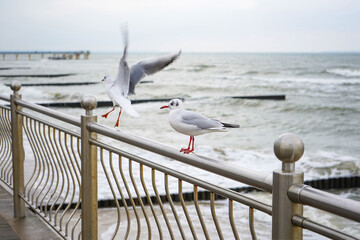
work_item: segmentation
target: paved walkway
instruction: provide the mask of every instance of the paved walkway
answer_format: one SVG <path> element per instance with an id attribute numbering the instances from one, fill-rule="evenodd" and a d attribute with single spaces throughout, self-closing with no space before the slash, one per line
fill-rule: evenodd
<path id="1" fill-rule="evenodd" d="M 53 232 L 50 228 L 43 223 L 41 219 L 36 216 L 33 212 L 26 208 L 26 217 L 22 218 L 14 218 L 13 207 L 13 199 L 11 194 L 0 184 L 0 240 L 57 240 L 61 239 L 57 234 Z"/>

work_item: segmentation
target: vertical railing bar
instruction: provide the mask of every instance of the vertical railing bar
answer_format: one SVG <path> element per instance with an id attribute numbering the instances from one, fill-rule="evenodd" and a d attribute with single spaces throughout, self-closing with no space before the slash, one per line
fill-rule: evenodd
<path id="1" fill-rule="evenodd" d="M 158 229 L 160 239 L 163 239 L 162 230 L 161 231 L 161 226 L 157 217 L 156 214 L 153 204 L 147 189 L 144 179 L 143 168 L 143 164 L 140 164 L 140 177 L 143 188 L 149 205 L 151 209 L 153 215 Z"/>
<path id="2" fill-rule="evenodd" d="M 77 166 L 78 170 L 80 174 L 80 183 L 79 188 L 80 186 L 79 193 L 79 200 L 81 206 L 82 204 L 82 197 L 83 195 L 82 190 L 83 192 L 82 187 L 83 183 L 82 182 L 82 177 L 81 173 L 82 173 L 81 167 L 82 165 L 81 160 L 82 162 L 81 155 L 82 147 L 81 143 L 82 135 L 80 140 L 80 138 L 77 139 L 77 152 L 80 157 L 79 161 L 77 161 L 75 162 Z M 81 213 L 78 220 L 74 226 L 73 225 L 72 232 L 72 236 L 74 240 L 74 232 L 77 225 L 81 220 L 82 222 L 82 213 Z M 78 233 L 78 238 L 80 238 L 82 231 L 82 223 L 79 228 L 80 228 L 79 235 Z"/>
<path id="3" fill-rule="evenodd" d="M 78 156 L 81 156 L 81 139 L 78 138 L 77 141 L 77 150 Z M 80 162 L 76 162 L 77 167 L 79 172 L 81 173 L 81 165 L 78 163 L 81 162 L 81 157 L 79 161 Z"/>
<path id="4" fill-rule="evenodd" d="M 5 143 L 7 142 L 6 138 L 2 137 L 0 139 L 0 160 L 2 159 L 7 159 L 6 158 L 5 156 L 12 151 L 9 151 L 8 145 Z M 1 124 L 0 131 L 0 136 L 4 136 L 7 134 L 6 131 L 6 124 L 4 118 L 4 109 L 2 108 L 1 107 L 0 126 Z M 3 172 L 4 168 L 2 167 L 3 163 L 7 163 L 6 162 L 5 160 L 4 161 L 0 161 L 0 175 L 3 176 Z"/>
<path id="5" fill-rule="evenodd" d="M 61 132 L 62 131 L 58 130 L 58 138 L 54 137 L 54 141 L 58 154 L 57 158 L 58 162 L 57 161 L 60 170 L 59 177 L 61 176 L 60 186 L 61 184 L 61 186 L 58 193 L 56 198 L 50 208 L 50 211 L 53 211 L 54 208 L 62 193 L 63 193 L 65 182 L 64 172 L 62 164 L 62 160 L 61 151 L 59 145 L 61 142 Z M 54 223 L 54 226 L 57 226 L 57 221 L 56 223 L 57 218 L 57 214 L 59 207 L 61 207 L 60 203 L 58 207 L 55 211 L 53 219 Z"/>
<path id="6" fill-rule="evenodd" d="M 1 119 L 2 125 L 2 129 L 1 127 L 2 131 L 3 129 L 2 136 L 8 136 L 2 140 L 2 146 L 4 146 L 6 147 L 1 149 L 3 149 L 2 159 L 3 157 L 5 158 L 9 157 L 11 154 L 11 124 L 10 115 L 10 111 L 5 109 L 2 109 L 3 114 Z"/>
<path id="7" fill-rule="evenodd" d="M 44 167 L 44 176 L 46 171 L 47 172 L 46 181 L 45 179 L 45 184 L 49 182 L 48 181 L 50 177 L 50 170 L 49 163 L 50 155 L 48 152 L 48 148 L 47 150 L 48 145 L 44 143 L 46 142 L 44 141 L 45 133 L 45 129 L 46 125 L 44 123 L 43 125 L 43 129 L 42 133 L 44 133 L 40 135 L 41 145 L 43 149 L 45 157 L 44 157 L 46 164 L 47 169 L 45 169 L 45 164 Z M 46 196 L 48 191 L 50 190 L 52 182 L 51 182 L 49 188 L 46 184 L 46 188 L 45 185 L 40 192 L 36 200 L 36 206 L 38 206 L 39 206 L 40 213 L 41 212 L 45 215 L 44 211 L 43 213 L 42 201 Z M 45 189 L 45 188 L 49 190 L 44 194 L 42 199 L 38 205 L 38 200 Z M 40 125 L 39 126 L 40 128 Z"/>
<path id="8" fill-rule="evenodd" d="M 51 191 L 54 185 L 55 172 L 54 167 L 54 151 L 52 151 L 51 146 L 51 145 L 49 142 L 50 133 L 52 128 L 49 126 L 47 126 L 48 132 L 47 130 L 47 134 L 48 135 L 44 134 L 44 137 L 46 144 L 45 144 L 48 148 L 49 154 L 49 162 L 50 164 L 49 173 L 51 168 L 51 178 L 50 185 L 48 188 L 48 189 L 40 203 L 42 206 L 44 201 L 47 197 L 49 200 L 48 195 Z M 45 209 L 44 213 L 46 217 L 48 214 L 48 206 L 49 205 L 45 204 Z M 45 133 L 45 130 L 44 131 Z"/>
<path id="9" fill-rule="evenodd" d="M 111 183 L 111 180 L 107 171 L 104 163 L 103 152 L 103 148 L 100 148 L 100 161 L 107 180 L 109 184 L 110 189 L 114 198 L 115 203 L 117 211 L 117 221 L 115 230 L 111 238 L 111 239 L 115 239 L 116 236 L 118 232 L 120 224 L 120 207 L 117 198 L 117 196 Z M 112 154 L 113 153 L 109 152 L 109 162 L 112 162 Z M 115 178 L 116 178 L 114 175 L 112 176 Z"/>
<path id="10" fill-rule="evenodd" d="M 141 196 L 138 190 L 135 180 L 133 176 L 132 169 L 132 161 L 133 160 L 129 159 L 129 172 L 130 178 L 133 184 L 133 187 L 135 191 L 139 202 L 143 213 L 147 224 L 148 232 L 148 239 L 151 239 L 151 225 L 148 216 L 147 216 L 145 207 L 141 198 Z"/>
<path id="11" fill-rule="evenodd" d="M 183 197 L 182 186 L 182 180 L 180 179 L 178 179 L 178 188 L 180 201 L 183 209 L 183 211 L 185 215 L 189 226 L 193 236 L 193 239 L 198 239 L 194 228 L 192 223 L 191 218 L 188 213 L 186 205 Z"/>
<path id="12" fill-rule="evenodd" d="M 130 212 L 125 198 L 122 191 L 118 180 L 117 177 L 114 177 L 115 182 L 118 190 L 120 194 L 122 202 L 124 206 L 127 218 L 127 228 L 125 234 L 124 239 L 127 239 L 129 235 L 130 231 L 130 225 L 131 221 L 130 216 Z M 113 176 L 116 176 L 113 165 L 113 161 L 110 161 L 110 169 L 112 172 Z M 120 170 L 120 168 L 121 161 L 120 160 L 121 156 L 117 155 L 118 157 L 118 164 Z M 109 155 L 113 153 L 109 151 Z M 114 200 L 118 201 L 117 199 Z"/>
<path id="13" fill-rule="evenodd" d="M 8 156 L 8 161 L 11 162 L 12 162 L 11 159 L 12 154 L 11 149 L 12 144 L 11 131 L 11 115 L 10 117 L 11 111 L 9 110 L 6 111 L 7 120 L 8 124 L 7 123 L 6 127 L 8 131 L 8 149 L 8 153 L 10 153 L 6 156 Z M 14 171 L 12 167 L 10 177 L 10 184 L 11 188 L 13 187 L 13 183 L 14 179 L 13 177 Z M 25 159 L 24 160 L 25 162 Z M 11 164 L 12 166 L 12 163 Z"/>
<path id="14" fill-rule="evenodd" d="M 123 180 L 124 185 L 126 189 L 131 203 L 133 207 L 134 213 L 136 217 L 138 229 L 137 230 L 137 235 L 136 239 L 140 239 L 141 229 L 141 227 L 140 218 L 136 209 L 136 206 L 131 194 L 131 192 L 128 186 L 125 176 L 123 172 L 122 161 L 122 156 L 119 156 L 119 168 L 121 176 Z"/>
<path id="15" fill-rule="evenodd" d="M 231 199 L 230 198 L 228 202 L 229 204 L 229 219 L 233 233 L 234 237 L 236 240 L 240 240 L 240 237 L 239 237 L 235 222 L 234 223 L 233 208 L 233 200 Z"/>
<path id="16" fill-rule="evenodd" d="M 69 135 L 71 140 L 72 140 L 72 136 L 65 133 L 65 147 L 67 155 L 67 157 L 65 157 L 65 159 L 67 166 L 68 170 L 70 174 L 72 186 L 72 191 L 70 199 L 60 218 L 60 229 L 62 229 L 62 225 L 63 219 L 66 213 L 67 213 L 71 206 L 73 202 L 75 196 L 76 188 L 75 182 L 75 178 L 73 174 L 73 168 L 71 156 L 69 149 L 68 141 Z M 65 236 L 67 236 L 67 227 L 66 229 L 67 223 L 65 226 Z M 70 145 L 72 145 L 72 141 L 70 141 Z"/>
<path id="17" fill-rule="evenodd" d="M 0 161 L 0 175 L 1 179 L 5 179 L 3 177 L 3 172 L 4 168 L 2 167 L 3 163 L 5 163 L 7 162 L 5 156 L 10 152 L 12 152 L 7 149 L 6 139 L 2 136 L 5 136 L 6 133 L 4 119 L 3 121 L 4 112 L 3 114 L 4 110 L 5 109 L 1 108 L 0 125 L 0 133 L 2 137 L 0 139 L 0 160 L 5 159 L 2 161 Z"/>
<path id="18" fill-rule="evenodd" d="M 194 202 L 198 217 L 202 227 L 203 231 L 204 234 L 206 239 L 210 239 L 206 226 L 206 225 L 202 216 L 202 215 L 198 201 L 198 188 L 195 184 L 194 187 Z"/>
<path id="19" fill-rule="evenodd" d="M 9 158 L 7 157 L 11 155 L 11 142 L 9 146 L 7 143 L 8 142 L 6 126 L 4 110 L 5 109 L 1 108 L 1 118 L 0 116 L 1 122 L 1 136 L 4 136 L 0 138 L 0 160 L 3 159 L 5 160 L 1 161 L 0 162 L 0 171 L 1 179 L 3 179 L 3 181 L 7 182 L 5 179 L 5 167 L 2 167 L 2 165 L 6 166 L 7 165 L 9 161 L 7 159 Z"/>
<path id="20" fill-rule="evenodd" d="M 254 224 L 254 209 L 250 207 L 249 208 L 249 226 L 251 234 L 253 240 L 257 240 Z"/>
<path id="21" fill-rule="evenodd" d="M 40 122 L 36 121 L 35 122 L 37 123 L 37 128 L 35 123 L 34 125 L 35 131 L 35 141 L 40 154 L 39 155 L 40 157 L 39 166 L 41 170 L 40 171 L 40 181 L 37 181 L 37 184 L 32 197 L 32 203 L 36 209 L 37 207 L 38 209 L 37 203 L 38 197 L 39 197 L 42 190 L 41 189 L 39 193 L 38 190 L 40 186 L 41 186 L 45 175 L 45 159 L 42 145 L 40 143 L 40 135 L 38 131 L 40 131 Z M 35 199 L 33 198 L 36 197 Z"/>
<path id="22" fill-rule="evenodd" d="M 56 143 L 56 131 L 60 132 L 59 131 L 53 128 L 52 137 L 49 135 L 50 144 L 51 144 L 53 150 L 54 156 L 55 154 L 54 162 L 56 178 L 56 183 L 51 195 L 46 204 L 48 206 L 55 195 L 59 186 L 60 181 L 61 177 L 59 171 L 59 169 L 61 169 L 59 157 L 59 151 L 58 147 Z M 52 210 L 55 205 L 57 201 L 57 198 L 55 198 L 53 203 L 51 205 L 49 211 L 49 218 L 51 221 Z M 62 192 L 62 191 L 63 190 L 59 191 Z"/>
<path id="23" fill-rule="evenodd" d="M 6 111 L 7 115 L 7 119 L 8 123 L 7 125 L 4 121 L 4 127 L 5 137 L 4 143 L 6 146 L 5 150 L 6 154 L 4 157 L 5 159 L 3 160 L 7 162 L 5 172 L 8 171 L 7 178 L 8 176 L 8 180 L 7 181 L 9 185 L 12 189 L 13 183 L 13 173 L 12 162 L 11 158 L 12 154 L 11 149 L 12 145 L 11 132 L 11 123 L 10 110 L 8 110 Z"/>
<path id="24" fill-rule="evenodd" d="M 8 185 L 8 186 L 12 186 L 12 176 L 11 178 L 13 171 L 12 171 L 11 150 L 11 123 L 9 120 L 9 115 L 10 111 L 5 111 L 5 109 L 2 109 L 2 112 L 7 112 L 8 118 L 8 123 L 10 124 L 6 124 L 5 115 L 1 115 L 5 118 L 1 117 L 2 121 L 1 120 L 3 127 L 1 128 L 3 131 L 1 135 L 5 137 L 0 139 L 2 139 L 2 146 L 3 152 L 0 159 L 4 159 L 4 165 L 1 169 L 1 175 Z M 0 168 L 2 164 L 3 163 L 0 163 Z M 5 177 L 6 174 L 6 179 Z"/>
<path id="25" fill-rule="evenodd" d="M 210 193 L 211 199 L 210 204 L 211 208 L 211 211 L 214 223 L 220 239 L 224 239 L 219 223 L 216 215 L 215 206 L 215 193 L 213 192 Z"/>
<path id="26" fill-rule="evenodd" d="M 71 234 L 72 238 L 70 239 L 75 239 L 75 235 L 74 237 L 75 233 L 75 231 L 76 227 L 79 223 L 81 220 L 81 213 L 77 220 L 75 224 L 73 226 L 71 230 Z M 79 236 L 81 232 L 80 230 L 79 234 Z"/>
<path id="27" fill-rule="evenodd" d="M 6 132 L 6 124 L 4 119 L 5 117 L 4 110 L 1 106 L 0 108 L 1 108 L 0 125 L 0 131 L 1 135 L 0 136 L 5 136 Z M 3 157 L 8 151 L 4 148 L 7 147 L 7 144 L 5 144 L 6 139 L 2 137 L 1 139 L 0 137 L 0 160 L 4 158 Z M 1 161 L 0 164 L 0 168 L 2 164 L 2 162 Z M 3 169 L 1 168 L 0 170 L 2 171 Z"/>
<path id="28" fill-rule="evenodd" d="M 23 124 L 23 128 L 25 132 L 29 142 L 31 148 L 34 154 L 35 161 L 34 162 L 34 167 L 33 172 L 31 176 L 24 187 L 24 193 L 26 198 L 30 200 L 30 191 L 32 186 L 30 186 L 30 187 L 27 194 L 26 195 L 26 191 L 27 189 L 29 184 L 33 181 L 33 176 L 34 178 L 37 168 L 37 157 L 35 152 L 36 152 L 33 144 L 33 140 L 31 134 L 30 135 L 29 122 L 29 118 L 25 117 L 26 121 L 27 122 Z"/>
<path id="29" fill-rule="evenodd" d="M 66 192 L 64 197 L 63 195 L 63 199 L 59 205 L 55 213 L 55 219 L 56 219 L 58 214 L 62 207 L 64 205 L 69 193 L 70 189 L 70 181 L 69 177 L 68 168 L 66 165 L 67 164 L 65 151 L 64 149 L 64 145 L 66 145 L 67 133 L 64 133 L 64 144 L 59 138 L 59 143 L 61 148 L 62 156 L 61 161 L 60 161 L 63 166 L 64 171 L 65 173 L 67 186 L 66 184 Z M 61 231 L 62 229 L 62 225 L 61 218 L 59 218 L 59 225 Z"/>
<path id="30" fill-rule="evenodd" d="M 156 186 L 155 177 L 155 169 L 152 168 L 152 184 L 156 197 L 158 203 L 160 207 L 169 232 L 171 239 L 175 239 L 173 233 L 170 223 L 168 219 L 167 215 L 160 197 Z"/>
<path id="31" fill-rule="evenodd" d="M 180 220 L 176 211 L 176 209 L 173 202 L 169 191 L 168 184 L 168 174 L 164 173 L 165 185 L 166 194 L 167 198 L 172 210 L 174 216 L 179 230 L 183 239 L 186 239 L 186 237 L 182 227 L 181 224 Z"/>
<path id="32" fill-rule="evenodd" d="M 68 230 L 70 222 L 73 217 L 78 209 L 80 205 L 80 197 L 81 193 L 80 180 L 80 173 L 77 171 L 76 164 L 74 164 L 74 162 L 76 163 L 77 161 L 77 156 L 74 150 L 74 138 L 71 134 L 70 140 L 72 144 L 71 145 L 71 150 L 73 158 L 71 158 L 71 164 L 76 177 L 79 194 L 78 192 L 78 200 L 72 212 L 68 218 L 67 221 L 65 228 L 66 228 L 66 235 L 68 232 Z M 76 139 L 78 139 L 77 137 Z M 78 142 L 77 140 L 76 142 Z M 75 189 L 74 191 L 76 191 Z M 73 236 L 72 234 L 71 236 Z"/>
<path id="33" fill-rule="evenodd" d="M 2 169 L 3 171 L 3 175 L 2 175 L 8 184 L 11 186 L 11 174 L 13 173 L 12 169 L 11 152 L 11 132 L 10 125 L 6 126 L 6 124 L 5 123 L 4 128 L 3 136 L 5 136 L 4 143 L 5 146 L 4 151 L 5 154 L 1 157 L 4 157 L 4 161 L 5 163 Z M 5 130 L 7 129 L 8 131 Z M 5 143 L 7 142 L 8 144 Z"/>
<path id="34" fill-rule="evenodd" d="M 35 162 L 38 164 L 35 164 L 36 168 L 33 168 L 36 170 L 32 184 L 30 186 L 28 193 L 28 198 L 31 204 L 33 205 L 33 197 L 35 193 L 34 188 L 36 182 L 39 177 L 41 169 L 40 161 L 40 157 L 39 153 L 37 149 L 34 131 L 33 128 L 33 124 L 35 125 L 34 121 L 31 118 L 30 121 L 30 125 L 29 123 L 30 128 L 29 131 L 29 135 L 31 136 L 33 148 L 34 150 Z"/>

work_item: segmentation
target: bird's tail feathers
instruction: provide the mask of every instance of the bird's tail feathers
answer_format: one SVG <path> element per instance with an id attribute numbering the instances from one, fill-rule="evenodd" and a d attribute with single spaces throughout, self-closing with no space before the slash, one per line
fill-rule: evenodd
<path id="1" fill-rule="evenodd" d="M 128 114 L 133 117 L 138 117 L 140 116 L 138 112 L 131 106 L 131 102 L 130 99 L 122 97 L 121 97 L 117 99 L 117 103 L 121 106 L 122 110 L 123 110 Z"/>

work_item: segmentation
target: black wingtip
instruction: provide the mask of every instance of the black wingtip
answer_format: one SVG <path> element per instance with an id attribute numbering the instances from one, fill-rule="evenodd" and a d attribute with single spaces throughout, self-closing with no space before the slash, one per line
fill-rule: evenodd
<path id="1" fill-rule="evenodd" d="M 226 128 L 240 128 L 240 125 L 236 124 L 223 123 L 222 121 L 223 126 Z"/>

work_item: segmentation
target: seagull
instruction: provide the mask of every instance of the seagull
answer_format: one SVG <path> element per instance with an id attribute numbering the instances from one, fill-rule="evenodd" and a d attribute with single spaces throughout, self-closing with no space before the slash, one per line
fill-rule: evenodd
<path id="1" fill-rule="evenodd" d="M 226 128 L 239 128 L 241 125 L 224 123 L 220 121 L 213 119 L 208 118 L 200 114 L 190 111 L 184 110 L 183 103 L 180 99 L 173 99 L 166 105 L 161 107 L 160 109 L 168 108 L 170 109 L 169 116 L 169 122 L 172 128 L 178 132 L 186 135 L 190 136 L 188 148 L 181 148 L 180 152 L 187 154 L 194 151 L 194 136 L 196 136 L 212 132 L 226 132 Z"/>
<path id="2" fill-rule="evenodd" d="M 125 29 L 123 33 L 124 40 L 125 44 L 122 57 L 121 57 L 115 79 L 114 79 L 109 75 L 103 76 L 105 77 L 101 80 L 105 82 L 105 86 L 108 97 L 112 100 L 113 104 L 113 108 L 107 113 L 102 115 L 103 118 L 107 118 L 108 114 L 114 111 L 116 106 L 120 106 L 120 109 L 117 121 L 114 127 L 119 127 L 119 120 L 122 110 L 123 110 L 128 114 L 134 117 L 138 117 L 139 115 L 136 110 L 132 108 L 130 98 L 129 100 L 128 95 L 135 95 L 135 87 L 138 82 L 148 75 L 153 74 L 161 70 L 176 60 L 181 54 L 181 49 L 179 52 L 167 55 L 143 60 L 135 64 L 129 68 L 126 59 L 127 52 L 128 38 L 127 29 Z"/>

